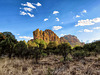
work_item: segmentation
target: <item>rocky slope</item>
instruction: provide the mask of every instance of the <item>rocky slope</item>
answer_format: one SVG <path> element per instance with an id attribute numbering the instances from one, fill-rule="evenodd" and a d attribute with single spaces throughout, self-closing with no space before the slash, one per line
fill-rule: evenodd
<path id="1" fill-rule="evenodd" d="M 60 38 L 52 31 L 48 29 L 47 29 L 44 31 L 37 29 L 37 30 L 33 32 L 34 40 L 37 39 L 41 39 L 47 42 L 48 43 L 51 41 L 57 41 L 59 43 L 63 42 L 67 42 L 67 40 L 62 37 L 63 38 Z"/>
<path id="2" fill-rule="evenodd" d="M 44 31 L 38 29 L 33 32 L 34 40 L 37 39 L 41 39 L 47 42 L 48 43 L 51 41 L 57 41 L 59 43 L 65 42 L 69 42 L 72 47 L 73 45 L 73 47 L 77 45 L 81 45 L 81 46 L 85 44 L 83 43 L 81 43 L 77 37 L 73 35 L 65 35 L 65 36 L 60 38 L 52 31 L 48 29 L 47 29 Z"/>
<path id="3" fill-rule="evenodd" d="M 71 34 L 63 36 L 63 38 L 65 38 L 72 46 L 81 45 L 81 46 L 85 44 L 83 43 L 81 43 L 77 37 L 73 35 L 69 35 Z"/>

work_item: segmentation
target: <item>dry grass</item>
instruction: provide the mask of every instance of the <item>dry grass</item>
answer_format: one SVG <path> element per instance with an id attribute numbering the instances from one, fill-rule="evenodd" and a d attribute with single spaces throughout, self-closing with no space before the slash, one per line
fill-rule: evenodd
<path id="1" fill-rule="evenodd" d="M 49 74 L 54 75 L 100 75 L 100 60 L 98 60 L 98 57 L 90 57 L 83 59 L 79 61 L 76 61 L 66 62 L 66 64 L 62 64 L 62 62 L 60 61 L 62 57 L 61 56 L 57 56 L 51 55 L 53 56 L 46 57 L 42 59 L 40 59 L 39 64 L 35 64 L 34 61 L 35 60 L 27 59 L 29 60 L 21 59 L 10 59 L 10 60 L 7 58 L 1 59 L 0 62 L 0 75 L 51 75 Z"/>

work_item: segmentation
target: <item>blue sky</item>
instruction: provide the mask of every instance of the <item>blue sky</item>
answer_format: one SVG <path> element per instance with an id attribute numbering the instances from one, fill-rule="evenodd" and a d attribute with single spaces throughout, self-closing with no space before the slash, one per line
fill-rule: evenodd
<path id="1" fill-rule="evenodd" d="M 9 31 L 13 33 L 19 41 L 20 40 L 26 40 L 26 41 L 33 38 L 33 34 L 32 32 L 38 28 L 41 30 L 50 29 L 54 31 L 59 37 L 70 34 L 78 37 L 80 41 L 87 42 L 91 42 L 94 40 L 100 40 L 100 0 L 0 0 L 0 32 Z"/>

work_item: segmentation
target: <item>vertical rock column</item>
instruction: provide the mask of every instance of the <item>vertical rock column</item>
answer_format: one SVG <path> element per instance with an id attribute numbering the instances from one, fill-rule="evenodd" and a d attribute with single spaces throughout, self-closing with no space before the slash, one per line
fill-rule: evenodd
<path id="1" fill-rule="evenodd" d="M 39 30 L 38 28 L 37 30 L 33 32 L 34 39 L 40 39 L 40 35 Z"/>

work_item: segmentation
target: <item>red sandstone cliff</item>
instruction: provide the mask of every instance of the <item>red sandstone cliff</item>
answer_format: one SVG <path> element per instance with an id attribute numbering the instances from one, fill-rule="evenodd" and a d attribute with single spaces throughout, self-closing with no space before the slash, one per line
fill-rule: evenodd
<path id="1" fill-rule="evenodd" d="M 33 32 L 34 39 L 41 39 L 47 42 L 48 43 L 51 41 L 57 41 L 59 43 L 63 42 L 67 42 L 67 40 L 63 38 L 59 38 L 54 32 L 48 29 L 47 29 L 44 31 L 37 29 L 37 30 Z"/>

